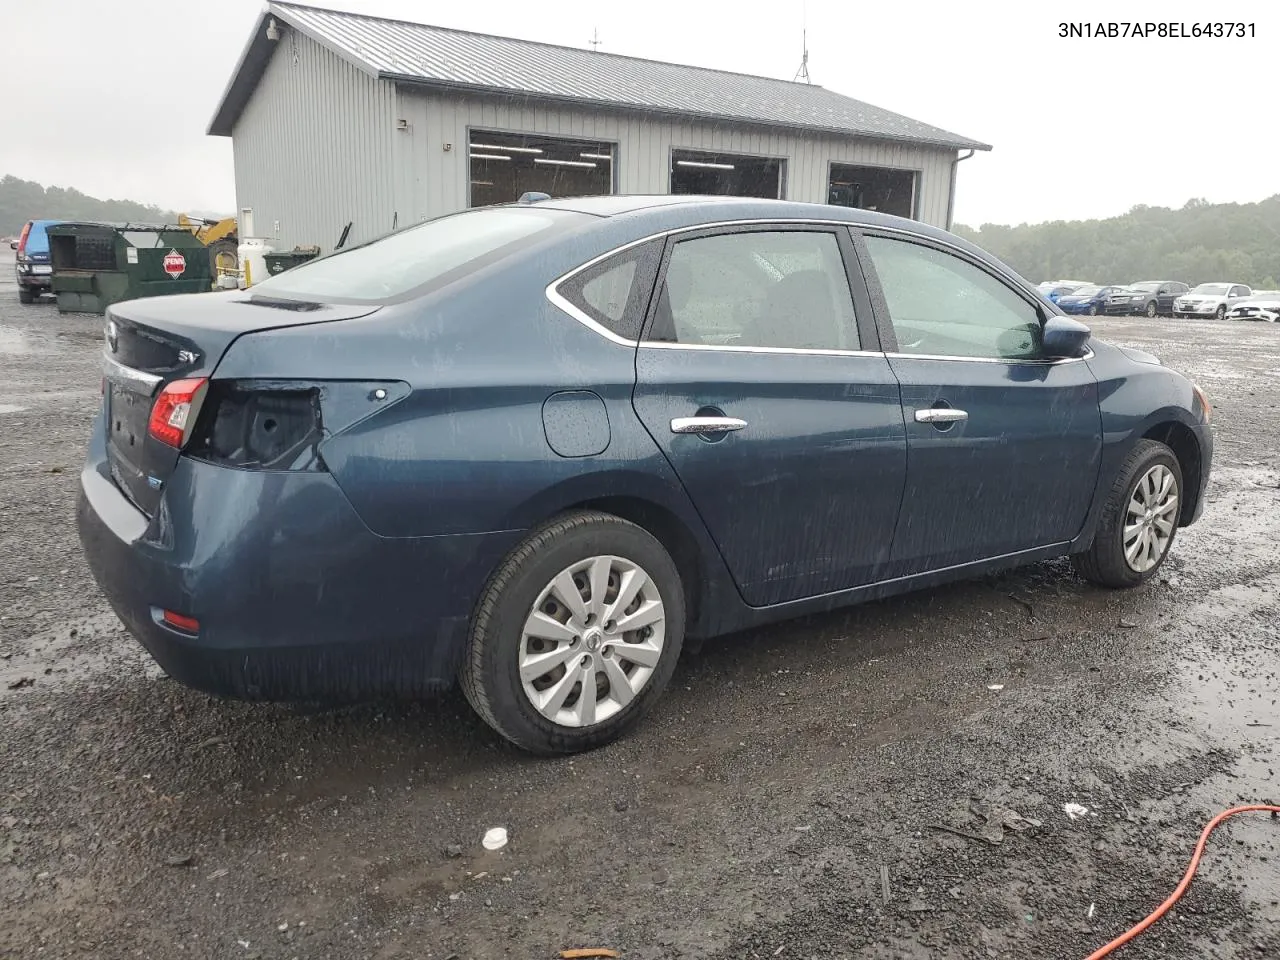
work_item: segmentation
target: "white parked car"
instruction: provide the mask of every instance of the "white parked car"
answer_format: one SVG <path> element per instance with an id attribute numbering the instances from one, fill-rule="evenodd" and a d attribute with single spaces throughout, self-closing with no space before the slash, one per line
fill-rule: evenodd
<path id="1" fill-rule="evenodd" d="M 1247 320 L 1251 321 L 1276 322 L 1280 321 L 1280 291 L 1254 291 L 1252 296 L 1236 303 L 1229 311 L 1227 315 L 1231 320 Z"/>
<path id="2" fill-rule="evenodd" d="M 1253 295 L 1248 285 L 1218 282 L 1200 284 L 1174 301 L 1174 317 L 1212 317 L 1223 319 L 1229 310 L 1242 300 Z"/>

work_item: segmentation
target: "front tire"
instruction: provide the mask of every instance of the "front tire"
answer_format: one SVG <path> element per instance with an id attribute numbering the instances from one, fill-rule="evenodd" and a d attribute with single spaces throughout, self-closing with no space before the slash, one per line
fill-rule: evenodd
<path id="1" fill-rule="evenodd" d="M 681 650 L 685 624 L 684 589 L 676 566 L 660 542 L 639 526 L 602 512 L 577 512 L 551 522 L 530 534 L 501 564 L 488 583 L 476 610 L 460 678 L 462 690 L 476 712 L 498 733 L 523 749 L 542 754 L 565 754 L 594 748 L 614 740 L 647 712 L 669 682 Z"/>
<path id="2" fill-rule="evenodd" d="M 1088 315 L 1092 317 L 1096 317 L 1099 312 L 1097 305 L 1091 305 L 1088 310 Z"/>
<path id="3" fill-rule="evenodd" d="M 1178 460 L 1170 448 L 1159 442 L 1144 439 L 1138 442 L 1123 463 L 1109 492 L 1091 545 L 1087 551 L 1072 558 L 1077 571 L 1088 581 L 1108 588 L 1130 588 L 1145 582 L 1155 575 L 1167 557 L 1176 536 L 1182 503 L 1183 479 Z"/>
<path id="4" fill-rule="evenodd" d="M 1158 314 L 1157 304 L 1154 301 L 1147 304 L 1145 311 L 1145 316 L 1149 319 L 1155 319 Z"/>
<path id="5" fill-rule="evenodd" d="M 1215 312 L 1215 319 L 1220 320 L 1224 319 L 1226 315 L 1226 309 L 1225 305 L 1220 305 Z"/>

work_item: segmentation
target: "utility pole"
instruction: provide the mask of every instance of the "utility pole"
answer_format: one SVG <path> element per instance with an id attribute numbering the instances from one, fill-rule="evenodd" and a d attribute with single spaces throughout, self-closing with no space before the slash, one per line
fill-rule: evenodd
<path id="1" fill-rule="evenodd" d="M 598 27 L 593 29 L 593 38 L 589 41 L 595 51 L 597 52 L 602 41 L 600 39 L 598 35 Z"/>

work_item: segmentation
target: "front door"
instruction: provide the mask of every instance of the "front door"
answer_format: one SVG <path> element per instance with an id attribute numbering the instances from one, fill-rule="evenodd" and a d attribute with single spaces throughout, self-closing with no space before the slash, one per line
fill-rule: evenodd
<path id="1" fill-rule="evenodd" d="M 900 381 L 908 441 L 907 483 L 892 553 L 892 576 L 918 573 L 1069 541 L 1082 531 L 1098 480 L 1102 441 L 1097 383 L 1085 361 L 1047 361 L 1040 351 L 1043 311 L 1033 299 L 973 259 L 938 245 L 868 232 L 869 281 L 880 309 L 881 330 L 893 370 Z"/>
<path id="2" fill-rule="evenodd" d="M 637 354 L 636 411 L 672 465 L 709 530 L 747 604 L 763 606 L 844 589 L 879 579 L 888 561 L 905 478 L 906 444 L 898 384 L 879 346 L 864 288 L 856 287 L 861 305 L 856 312 L 847 270 L 854 259 L 848 231 L 833 227 L 807 228 L 781 225 L 694 232 L 670 241 L 649 322 Z"/>

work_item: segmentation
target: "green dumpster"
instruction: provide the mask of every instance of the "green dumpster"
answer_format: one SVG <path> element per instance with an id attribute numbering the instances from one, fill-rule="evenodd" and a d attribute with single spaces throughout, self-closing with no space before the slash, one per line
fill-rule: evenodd
<path id="1" fill-rule="evenodd" d="M 319 255 L 320 249 L 317 245 L 309 247 L 296 247 L 293 251 L 285 252 L 273 252 L 264 254 L 264 259 L 269 275 L 276 275 L 315 258 Z"/>
<path id="2" fill-rule="evenodd" d="M 52 268 L 51 284 L 60 312 L 104 313 L 109 304 L 144 297 L 210 291 L 213 286 L 209 255 L 206 248 L 190 230 L 176 225 L 118 224 L 71 222 L 50 227 L 48 231 Z"/>

